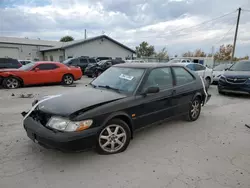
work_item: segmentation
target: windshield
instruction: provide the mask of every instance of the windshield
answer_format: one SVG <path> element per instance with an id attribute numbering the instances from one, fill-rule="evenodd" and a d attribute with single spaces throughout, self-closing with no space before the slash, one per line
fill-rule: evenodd
<path id="1" fill-rule="evenodd" d="M 74 58 L 70 58 L 62 62 L 63 64 L 67 64 Z"/>
<path id="2" fill-rule="evenodd" d="M 106 60 L 102 60 L 97 63 L 98 65 L 102 65 L 106 62 L 108 61 Z"/>
<path id="3" fill-rule="evenodd" d="M 241 62 L 237 62 L 230 67 L 229 70 L 232 71 L 250 71 L 250 61 L 239 61 Z"/>
<path id="4" fill-rule="evenodd" d="M 225 69 L 230 67 L 232 65 L 230 64 L 221 64 L 219 65 L 213 68 L 215 69 L 212 70 L 217 71 L 221 71 L 225 70 Z"/>
<path id="5" fill-rule="evenodd" d="M 116 67 L 111 67 L 104 72 L 93 81 L 90 83 L 95 87 L 106 87 L 107 89 L 111 89 L 116 90 L 120 92 L 127 93 L 133 93 L 138 85 L 142 77 L 145 70 L 145 69 L 132 68 Z"/>
<path id="6" fill-rule="evenodd" d="M 22 67 L 19 68 L 19 70 L 23 70 L 27 71 L 32 69 L 34 67 L 35 63 L 34 62 L 27 64 L 22 66 Z"/>

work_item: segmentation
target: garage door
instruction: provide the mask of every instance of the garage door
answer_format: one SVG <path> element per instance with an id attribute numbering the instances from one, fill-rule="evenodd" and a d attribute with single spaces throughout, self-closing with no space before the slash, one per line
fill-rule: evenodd
<path id="1" fill-rule="evenodd" d="M 16 59 L 19 59 L 19 52 L 17 48 L 8 48 L 0 47 L 0 58 L 3 57 L 8 57 Z"/>

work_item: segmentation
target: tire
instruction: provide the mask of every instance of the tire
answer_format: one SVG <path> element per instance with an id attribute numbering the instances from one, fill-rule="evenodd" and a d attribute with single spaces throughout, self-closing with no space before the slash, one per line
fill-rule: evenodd
<path id="1" fill-rule="evenodd" d="M 3 80 L 3 84 L 4 88 L 11 89 L 15 89 L 20 87 L 21 85 L 20 80 L 18 78 L 14 77 L 8 77 Z"/>
<path id="2" fill-rule="evenodd" d="M 200 98 L 196 97 L 192 102 L 190 105 L 188 113 L 186 117 L 186 120 L 189 121 L 195 121 L 199 118 L 201 110 L 201 102 Z"/>
<path id="3" fill-rule="evenodd" d="M 129 126 L 123 121 L 119 119 L 113 119 L 106 124 L 99 133 L 98 136 L 97 141 L 97 145 L 96 149 L 99 154 L 107 154 L 105 155 L 119 153 L 125 151 L 128 146 L 130 142 L 131 136 L 131 132 Z"/>
<path id="4" fill-rule="evenodd" d="M 210 86 L 211 84 L 211 80 L 208 76 L 205 80 L 205 86 L 207 90 Z"/>
<path id="5" fill-rule="evenodd" d="M 62 79 L 62 83 L 65 85 L 69 85 L 73 84 L 74 80 L 74 78 L 71 74 L 68 74 L 64 75 Z"/>

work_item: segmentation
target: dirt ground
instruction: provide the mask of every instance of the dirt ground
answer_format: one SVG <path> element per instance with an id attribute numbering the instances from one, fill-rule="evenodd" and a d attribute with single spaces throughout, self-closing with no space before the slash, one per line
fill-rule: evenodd
<path id="1" fill-rule="evenodd" d="M 31 103 L 36 97 L 60 93 L 82 87 L 91 80 L 85 77 L 74 87 L 52 86 L 32 87 L 10 90 L 0 89 L 0 188 L 48 188 L 89 187 L 94 188 L 105 187 L 152 188 L 196 188 L 250 188 L 250 130 L 244 124 L 250 124 L 250 97 L 232 95 L 228 96 L 219 95 L 216 86 L 212 86 L 209 91 L 212 95 L 211 99 L 203 109 L 200 118 L 195 122 L 186 122 L 182 120 L 174 120 L 152 127 L 143 130 L 137 133 L 126 151 L 120 154 L 104 156 L 97 154 L 93 151 L 67 154 L 52 150 L 45 149 L 31 141 L 27 136 L 23 128 L 21 112 L 29 110 Z M 33 94 L 35 98 L 20 98 L 21 94 Z"/>

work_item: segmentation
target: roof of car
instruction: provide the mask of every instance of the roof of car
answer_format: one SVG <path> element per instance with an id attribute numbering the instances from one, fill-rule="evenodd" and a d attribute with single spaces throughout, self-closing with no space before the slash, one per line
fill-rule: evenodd
<path id="1" fill-rule="evenodd" d="M 113 65 L 116 67 L 120 67 L 135 68 L 152 68 L 163 67 L 178 66 L 183 66 L 181 67 L 185 66 L 184 63 L 125 63 L 121 64 Z"/>

